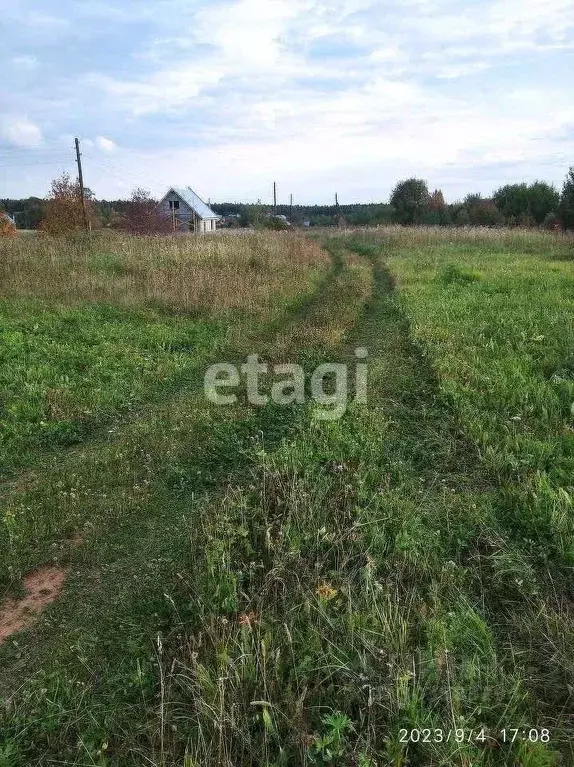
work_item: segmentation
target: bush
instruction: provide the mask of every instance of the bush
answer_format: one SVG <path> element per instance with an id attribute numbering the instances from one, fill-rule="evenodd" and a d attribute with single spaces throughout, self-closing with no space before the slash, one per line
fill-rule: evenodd
<path id="1" fill-rule="evenodd" d="M 560 220 L 558 216 L 555 212 L 551 212 L 546 215 L 542 225 L 544 229 L 557 231 L 561 229 L 561 224 Z"/>
<path id="2" fill-rule="evenodd" d="M 183 226 L 177 219 L 172 222 L 169 217 L 160 212 L 158 201 L 154 199 L 149 191 L 141 188 L 135 188 L 132 193 L 124 214 L 121 220 L 117 222 L 117 227 L 134 235 L 168 234 L 172 231 L 174 223 L 177 230 L 183 230 Z"/>
<path id="3" fill-rule="evenodd" d="M 72 182 L 68 174 L 64 173 L 62 176 L 52 181 L 50 195 L 45 205 L 45 217 L 40 226 L 41 230 L 48 234 L 56 236 L 83 230 L 85 226 L 80 191 L 79 182 Z M 85 204 L 88 221 L 93 220 L 92 209 L 90 199 L 85 195 Z"/>
<path id="4" fill-rule="evenodd" d="M 261 227 L 265 229 L 277 231 L 285 231 L 291 228 L 288 222 L 281 218 L 275 216 L 271 216 L 270 218 L 263 219 Z"/>
<path id="5" fill-rule="evenodd" d="M 0 213 L 0 237 L 16 236 L 16 228 L 12 222 L 7 216 Z"/>

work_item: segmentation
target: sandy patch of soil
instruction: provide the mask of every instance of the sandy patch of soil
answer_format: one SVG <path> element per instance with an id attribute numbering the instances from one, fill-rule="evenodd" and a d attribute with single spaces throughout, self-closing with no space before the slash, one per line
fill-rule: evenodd
<path id="1" fill-rule="evenodd" d="M 44 608 L 55 600 L 62 590 L 66 577 L 66 571 L 56 566 L 46 566 L 35 570 L 25 577 L 24 584 L 26 595 L 20 599 L 6 599 L 0 605 L 0 645 L 15 632 L 32 625 Z"/>

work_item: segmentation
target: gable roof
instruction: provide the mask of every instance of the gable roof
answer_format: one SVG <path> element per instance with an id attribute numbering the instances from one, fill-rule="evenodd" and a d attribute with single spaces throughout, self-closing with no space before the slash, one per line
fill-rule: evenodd
<path id="1" fill-rule="evenodd" d="M 171 187 L 163 199 L 168 196 L 171 192 L 175 192 L 186 204 L 190 206 L 201 219 L 214 219 L 219 220 L 221 217 L 212 210 L 189 186 L 184 188 Z"/>

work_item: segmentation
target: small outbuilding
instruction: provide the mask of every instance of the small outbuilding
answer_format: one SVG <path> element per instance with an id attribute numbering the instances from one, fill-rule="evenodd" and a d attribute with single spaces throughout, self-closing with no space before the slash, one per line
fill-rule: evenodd
<path id="1" fill-rule="evenodd" d="M 167 216 L 173 223 L 173 231 L 189 231 L 199 233 L 215 232 L 218 220 L 222 219 L 189 187 L 182 188 L 173 186 L 160 201 L 159 206 L 163 214 Z"/>

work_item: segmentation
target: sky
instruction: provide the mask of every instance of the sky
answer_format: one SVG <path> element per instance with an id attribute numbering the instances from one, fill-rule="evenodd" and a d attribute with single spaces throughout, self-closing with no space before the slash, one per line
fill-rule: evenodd
<path id="1" fill-rule="evenodd" d="M 100 199 L 126 198 L 135 187 L 144 187 L 160 198 L 169 186 L 188 185 L 210 201 L 270 202 L 273 181 L 277 181 L 279 202 L 287 202 L 291 192 L 300 204 L 331 204 L 337 191 L 341 203 L 386 201 L 396 181 L 412 176 L 426 178 L 431 189 L 441 188 L 449 202 L 475 191 L 487 195 L 503 184 L 541 179 L 561 186 L 569 165 L 574 165 L 574 0 L 319 0 L 95 0 L 0 0 L 0 72 L 0 198 L 47 195 L 51 180 L 64 171 L 76 175 L 73 137 L 80 137 L 85 181 Z"/>

